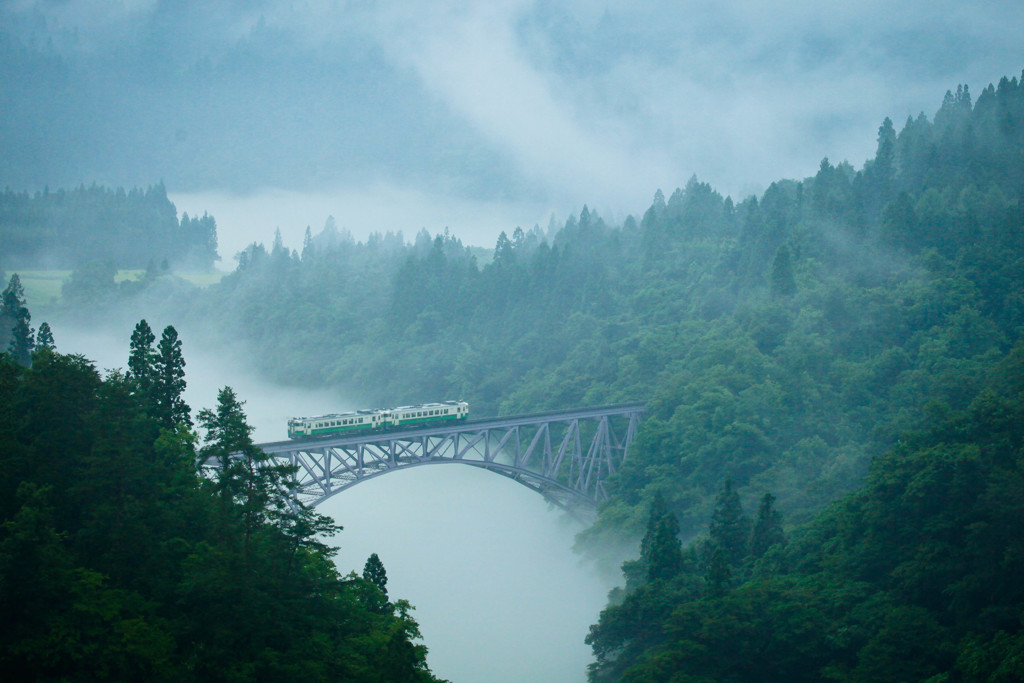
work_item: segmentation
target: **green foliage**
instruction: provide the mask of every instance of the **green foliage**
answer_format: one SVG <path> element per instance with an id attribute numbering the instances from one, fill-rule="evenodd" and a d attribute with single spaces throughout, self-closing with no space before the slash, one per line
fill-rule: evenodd
<path id="1" fill-rule="evenodd" d="M 19 276 L 16 272 L 11 277 L 7 286 L 0 295 L 0 348 L 10 352 L 15 359 L 23 365 L 29 365 L 31 361 L 31 354 L 35 344 L 34 337 L 34 330 L 29 327 L 31 316 L 27 307 L 23 290 Z"/>
<path id="2" fill-rule="evenodd" d="M 55 344 L 51 328 L 47 322 L 41 323 L 36 336 L 36 348 L 41 349 L 48 349 L 52 350 L 55 348 Z"/>
<path id="3" fill-rule="evenodd" d="M 117 290 L 115 279 L 117 268 L 114 261 L 107 259 L 94 261 L 84 264 L 73 271 L 69 280 L 62 285 L 61 292 L 62 299 L 65 303 L 75 306 L 90 305 L 94 306 L 108 301 L 114 296 Z"/>
<path id="4" fill-rule="evenodd" d="M 64 267 L 83 269 L 78 278 L 92 286 L 104 286 L 99 263 L 115 263 L 122 268 L 144 268 L 149 261 L 168 260 L 180 267 L 201 269 L 208 268 L 218 259 L 215 219 L 207 215 L 191 218 L 186 213 L 178 220 L 175 206 L 168 199 L 163 185 L 159 184 L 146 189 L 114 190 L 97 186 L 30 194 L 6 190 L 0 194 L 0 242 L 4 243 L 7 262 L 27 265 L 57 263 Z M 77 286 L 65 290 L 74 297 Z"/>
<path id="5" fill-rule="evenodd" d="M 614 500 L 589 538 L 625 541 L 643 536 L 647 503 L 657 490 L 673 501 L 683 538 L 701 531 L 724 481 L 731 477 L 742 500 L 752 511 L 761 492 L 771 490 L 787 513 L 804 519 L 858 485 L 871 463 L 917 422 L 926 403 L 934 399 L 962 408 L 980 374 L 1010 348 L 1024 326 L 1024 208 L 1020 157 L 1006 151 L 1024 149 L 1018 128 L 1004 126 L 995 111 L 1024 120 L 1023 88 L 1012 78 L 968 108 L 969 95 L 954 93 L 934 122 L 920 116 L 899 129 L 887 120 L 879 127 L 876 157 L 859 170 L 824 159 L 813 178 L 775 181 L 763 195 L 734 202 L 694 178 L 667 197 L 659 191 L 643 215 L 613 227 L 587 207 L 561 225 L 512 231 L 498 238 L 491 261 L 481 260 L 451 235 L 374 235 L 361 244 L 329 222 L 319 235 L 310 230 L 300 256 L 283 248 L 252 245 L 240 254 L 238 270 L 172 310 L 175 316 L 222 320 L 225 342 L 249 344 L 260 370 L 282 382 L 338 389 L 366 406 L 458 398 L 469 401 L 476 415 L 515 414 L 580 405 L 646 400 L 651 408 L 629 460 L 608 485 Z"/>
<path id="6" fill-rule="evenodd" d="M 780 520 L 769 493 L 762 500 L 748 555 L 730 564 L 720 540 L 726 508 L 735 510 L 735 497 L 728 484 L 719 497 L 709 541 L 697 541 L 684 555 L 710 545 L 703 593 L 693 588 L 702 571 L 699 563 L 687 564 L 671 583 L 647 583 L 628 594 L 621 604 L 607 608 L 588 638 L 596 657 L 590 680 L 672 680 L 683 671 L 691 680 L 810 680 L 902 681 L 913 680 L 1013 680 L 1019 675 L 1024 593 L 1019 580 L 1024 564 L 1018 532 L 1024 507 L 1024 347 L 1018 346 L 992 367 L 981 390 L 961 410 L 934 410 L 927 429 L 905 436 L 892 450 L 874 461 L 865 486 L 837 502 L 809 523 L 793 529 L 790 543 L 783 543 Z"/>
<path id="7" fill-rule="evenodd" d="M 184 402 L 183 393 L 186 385 L 185 376 L 185 363 L 181 349 L 182 345 L 174 326 L 167 326 L 163 332 L 153 362 L 153 380 L 152 385 L 155 415 L 165 429 L 171 429 L 178 425 L 192 426 L 189 406 Z M 139 349 L 139 354 L 144 354 L 147 350 L 144 346 Z M 140 334 L 145 334 L 144 330 L 140 331 L 136 329 Z M 140 357 L 139 364 L 144 361 Z M 145 343 L 147 338 L 140 343 Z"/>
<path id="8" fill-rule="evenodd" d="M 386 597 L 387 595 L 387 577 L 385 568 L 376 553 L 372 553 L 366 561 L 362 575 L 364 579 L 376 586 Z"/>
<path id="9" fill-rule="evenodd" d="M 758 558 L 764 555 L 768 549 L 777 544 L 784 544 L 786 540 L 782 526 L 781 515 L 775 507 L 775 497 L 770 493 L 764 493 L 760 503 L 757 517 L 752 529 L 749 548 L 751 556 Z"/>
<path id="10" fill-rule="evenodd" d="M 738 493 L 735 489 L 732 479 L 727 479 L 724 487 L 717 497 L 709 526 L 709 539 L 712 549 L 720 552 L 723 560 L 730 566 L 736 565 L 747 555 L 750 532 L 750 522 L 743 510 Z"/>
<path id="11" fill-rule="evenodd" d="M 198 455 L 219 457 L 229 465 L 213 480 L 198 473 L 195 435 L 183 423 L 164 429 L 134 380 L 115 372 L 103 380 L 89 361 L 45 348 L 36 351 L 30 368 L 0 355 L 0 609 L 9 628 L 0 629 L 0 677 L 4 680 L 146 680 L 163 681 L 260 680 L 433 681 L 408 603 L 368 601 L 367 594 L 381 595 L 377 586 L 360 578 L 339 576 L 323 539 L 341 528 L 299 504 L 285 504 L 287 470 L 276 470 L 253 450 L 241 404 L 229 389 L 222 390 L 216 411 L 202 411 L 211 436 Z"/>
<path id="12" fill-rule="evenodd" d="M 1015 667 L 998 644 L 1019 642 L 1003 606 L 993 607 L 971 641 L 940 604 L 947 599 L 973 606 L 992 599 L 985 587 L 1006 585 L 996 568 L 959 584 L 966 561 L 956 550 L 973 537 L 993 568 L 1014 565 L 1016 548 L 986 519 L 921 548 L 909 531 L 896 543 L 886 535 L 905 518 L 930 518 L 931 509 L 903 508 L 913 500 L 856 496 L 814 525 L 827 547 L 812 552 L 793 534 L 784 545 L 774 505 L 796 521 L 808 521 L 822 508 L 884 472 L 894 491 L 908 488 L 899 469 L 884 470 L 891 451 L 911 455 L 904 436 L 971 409 L 988 377 L 1019 340 L 1024 321 L 1024 125 L 1024 84 L 1014 77 L 985 88 L 975 102 L 965 86 L 949 93 L 934 117 L 909 118 L 900 131 L 887 118 L 878 129 L 876 156 L 860 169 L 823 159 L 814 177 L 773 182 L 761 196 L 732 201 L 694 178 L 668 198 L 659 190 L 643 215 L 613 227 L 587 207 L 561 224 L 502 234 L 489 262 L 450 235 L 375 235 L 359 244 L 329 221 L 318 236 L 309 231 L 300 256 L 281 245 L 251 245 L 239 255 L 237 271 L 187 299 L 165 290 L 169 315 L 220 320 L 226 342 L 249 344 L 261 372 L 287 383 L 337 388 L 367 406 L 464 397 L 477 415 L 524 413 L 576 405 L 646 400 L 650 411 L 627 460 L 607 486 L 611 496 L 578 544 L 598 556 L 610 545 L 646 538 L 647 548 L 628 570 L 624 601 L 593 634 L 598 677 L 658 679 L 683 660 L 674 645 L 663 651 L 667 619 L 677 610 L 689 660 L 698 679 L 880 676 L 869 660 L 900 662 L 902 676 L 928 676 L 948 665 L 993 675 Z M 912 488 L 922 503 L 937 504 L 930 491 L 942 490 L 956 502 L 976 491 L 942 486 L 968 476 L 985 458 L 971 443 L 953 440 L 913 457 L 933 464 Z M 790 653 L 767 669 L 743 669 L 714 650 L 733 637 Z M 785 615 L 838 627 L 813 631 L 744 629 L 755 604 L 787 623 Z M 914 650 L 901 641 L 917 627 L 954 646 Z M 674 520 L 650 524 L 650 506 L 657 493 L 670 501 Z M 701 534 L 714 515 L 712 537 L 675 554 L 674 544 Z M 741 512 L 768 490 L 752 530 Z M 832 580 L 812 562 L 844 573 L 835 591 L 822 589 Z M 230 572 L 217 553 L 201 559 L 226 577 Z M 694 601 L 703 601 L 708 621 L 694 620 Z M 157 302 L 159 287 L 136 293 Z M 915 548 L 919 555 L 904 557 L 895 547 Z M 809 572 L 778 578 L 800 565 Z M 767 608 L 776 597 L 791 607 Z M 800 656 L 814 665 L 800 674 Z"/>
<path id="13" fill-rule="evenodd" d="M 130 342 L 127 377 L 135 382 L 139 395 L 155 414 L 155 405 L 156 401 L 155 390 L 157 379 L 157 362 L 158 356 L 153 347 L 155 336 L 146 320 L 139 321 L 133 331 Z"/>

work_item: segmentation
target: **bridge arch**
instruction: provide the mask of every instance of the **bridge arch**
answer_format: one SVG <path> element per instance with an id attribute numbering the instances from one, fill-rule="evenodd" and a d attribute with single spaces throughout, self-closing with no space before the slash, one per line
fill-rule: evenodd
<path id="1" fill-rule="evenodd" d="M 574 509 L 595 505 L 594 501 L 561 482 L 529 472 L 524 472 L 512 467 L 498 463 L 487 463 L 471 460 L 460 460 L 441 458 L 406 463 L 398 467 L 377 471 L 345 483 L 332 487 L 329 493 L 319 496 L 309 502 L 313 505 L 319 505 L 360 483 L 400 470 L 404 471 L 417 467 L 443 465 L 458 465 L 469 466 L 501 475 L 537 493 L 564 509 Z"/>

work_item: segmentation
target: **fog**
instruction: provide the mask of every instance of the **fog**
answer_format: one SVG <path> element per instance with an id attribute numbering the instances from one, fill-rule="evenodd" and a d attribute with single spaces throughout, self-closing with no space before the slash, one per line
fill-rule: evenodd
<path id="1" fill-rule="evenodd" d="M 444 464 L 397 472 L 365 482 L 326 501 L 319 509 L 345 527 L 334 541 L 340 549 L 336 563 L 343 572 L 360 572 L 367 557 L 376 551 L 387 568 L 389 596 L 411 600 L 429 651 L 428 662 L 437 676 L 460 682 L 583 681 L 590 654 L 583 641 L 589 625 L 595 623 L 610 587 L 571 551 L 573 536 L 582 527 L 561 513 L 553 510 L 535 493 L 503 477 L 467 466 Z M 292 414 L 314 414 L 357 407 L 328 392 L 273 386 L 245 371 L 244 361 L 200 346 L 198 335 L 179 328 L 186 365 L 186 400 L 194 411 L 215 405 L 217 390 L 231 385 L 243 401 L 257 442 L 284 439 L 286 420 Z M 73 327 L 56 320 L 51 323 L 59 352 L 84 354 L 102 369 L 126 367 L 132 325 L 101 331 Z M 158 335 L 167 322 L 150 319 Z"/>
<path id="2" fill-rule="evenodd" d="M 284 244 L 290 248 L 301 250 L 306 227 L 310 227 L 314 236 L 320 232 L 329 216 L 334 218 L 339 229 L 347 230 L 357 241 L 364 241 L 372 233 L 401 232 L 407 241 L 411 241 L 419 230 L 425 229 L 432 234 L 442 234 L 447 228 L 467 245 L 493 247 L 498 234 L 503 231 L 509 234 L 518 226 L 528 229 L 536 225 L 547 227 L 552 215 L 559 215 L 558 207 L 527 200 L 511 202 L 488 201 L 435 196 L 417 189 L 380 185 L 310 192 L 276 189 L 267 189 L 246 193 L 211 192 L 173 193 L 169 196 L 179 211 L 195 215 L 207 212 L 216 217 L 221 268 L 231 270 L 236 265 L 232 257 L 253 242 L 271 243 L 276 230 L 280 230 Z"/>
<path id="3" fill-rule="evenodd" d="M 527 0 L 354 3 L 313 0 L 297 3 L 268 0 L 200 5 L 151 0 L 115 3 L 20 0 L 0 4 L 0 91 L 6 118 L 0 133 L 0 185 L 29 190 L 86 183 L 144 186 L 162 180 L 190 213 L 211 211 L 225 227 L 223 257 L 246 239 L 267 240 L 276 226 L 287 232 L 319 227 L 329 213 L 358 236 L 361 231 L 450 227 L 470 243 L 492 246 L 499 231 L 578 211 L 584 205 L 622 215 L 642 212 L 658 187 L 667 195 L 694 175 L 738 200 L 778 179 L 812 176 L 824 156 L 858 166 L 873 155 L 878 126 L 889 115 L 899 127 L 908 116 L 935 113 L 945 91 L 965 82 L 976 95 L 988 83 L 1020 74 L 1024 4 L 938 1 L 823 3 L 754 0 L 665 2 L 543 3 Z M 273 214 L 272 220 L 234 220 L 236 212 Z"/>

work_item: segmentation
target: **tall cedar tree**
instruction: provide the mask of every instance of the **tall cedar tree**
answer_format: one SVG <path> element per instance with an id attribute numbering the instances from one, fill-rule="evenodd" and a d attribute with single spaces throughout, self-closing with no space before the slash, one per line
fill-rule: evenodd
<path id="1" fill-rule="evenodd" d="M 720 549 L 726 562 L 731 566 L 737 566 L 746 555 L 750 531 L 750 522 L 743 510 L 739 495 L 731 478 L 726 480 L 725 485 L 717 497 L 710 524 L 709 533 L 712 553 L 715 547 Z"/>
<path id="2" fill-rule="evenodd" d="M 362 576 L 367 585 L 364 590 L 364 603 L 371 611 L 382 614 L 390 611 L 392 607 L 388 601 L 386 569 L 376 553 L 372 553 L 364 565 Z"/>
<path id="3" fill-rule="evenodd" d="M 658 579 L 670 579 L 678 572 L 682 565 L 681 543 L 678 538 L 679 530 L 678 518 L 669 508 L 661 492 L 657 492 L 651 502 L 645 532 L 640 545 L 640 557 L 636 560 L 630 560 L 623 563 L 622 569 L 626 582 L 626 590 L 632 590 L 646 582 Z"/>
<path id="4" fill-rule="evenodd" d="M 178 424 L 192 426 L 189 407 L 184 401 L 182 395 L 186 386 L 185 375 L 185 363 L 181 350 L 181 342 L 174 327 L 168 325 L 164 330 L 158 348 L 158 357 L 156 361 L 156 406 L 157 416 L 163 428 L 172 429 Z"/>
<path id="5" fill-rule="evenodd" d="M 771 493 L 765 493 L 760 502 L 758 514 L 752 530 L 750 542 L 750 553 L 755 557 L 760 557 L 773 545 L 786 542 L 782 527 L 781 515 L 774 506 L 775 498 Z"/>
<path id="6" fill-rule="evenodd" d="M 713 598 L 720 598 L 724 596 L 732 584 L 732 573 L 722 548 L 716 545 L 712 548 L 705 573 L 705 591 L 707 596 Z"/>
<path id="7" fill-rule="evenodd" d="M 372 553 L 365 563 L 362 574 L 363 578 L 375 585 L 387 597 L 387 576 L 385 568 L 379 557 L 376 553 Z"/>
<path id="8" fill-rule="evenodd" d="M 682 567 L 683 561 L 681 543 L 679 539 L 679 522 L 675 514 L 663 503 L 657 507 L 658 516 L 656 520 L 652 517 L 653 526 L 650 539 L 646 544 L 647 553 L 645 557 L 648 581 L 663 580 L 670 580 L 678 574 Z M 655 506 L 651 506 L 654 513 Z"/>
<path id="9" fill-rule="evenodd" d="M 780 297 L 786 297 L 793 296 L 797 291 L 790 249 L 784 244 L 778 248 L 772 266 L 770 284 L 770 291 L 773 296 Z"/>
<path id="10" fill-rule="evenodd" d="M 31 316 L 27 307 L 19 275 L 15 273 L 11 278 L 0 299 L 0 340 L 7 340 L 7 349 L 21 365 L 28 367 L 31 363 L 31 354 L 34 348 L 33 330 L 29 326 Z"/>
<path id="11" fill-rule="evenodd" d="M 199 452 L 205 462 L 215 461 L 217 468 L 217 485 L 223 505 L 223 514 L 231 514 L 233 502 L 241 516 L 247 556 L 255 533 L 267 523 L 282 528 L 292 528 L 297 524 L 292 509 L 291 490 L 294 470 L 292 466 L 276 464 L 274 460 L 254 444 L 251 436 L 253 429 L 248 423 L 242 408 L 243 404 L 229 386 L 219 390 L 216 410 L 204 409 L 198 415 L 199 424 L 206 430 L 206 444 Z"/>
<path id="12" fill-rule="evenodd" d="M 47 322 L 42 322 L 39 328 L 36 337 L 36 343 L 35 345 L 37 349 L 55 349 L 55 344 L 51 329 Z"/>
<path id="13" fill-rule="evenodd" d="M 132 334 L 130 344 L 130 353 L 128 363 L 128 377 L 134 381 L 139 396 L 143 398 L 143 402 L 156 416 L 155 405 L 155 389 L 157 378 L 157 366 L 158 356 L 153 347 L 155 336 L 146 320 L 142 319 L 137 324 Z"/>

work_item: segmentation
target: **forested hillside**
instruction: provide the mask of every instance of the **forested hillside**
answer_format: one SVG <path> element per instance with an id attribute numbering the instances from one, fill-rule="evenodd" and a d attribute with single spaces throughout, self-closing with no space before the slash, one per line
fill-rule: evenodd
<path id="1" fill-rule="evenodd" d="M 916 425 L 927 402 L 965 408 L 986 371 L 1012 347 L 1024 322 L 1024 194 L 1024 88 L 1015 77 L 984 89 L 975 103 L 965 86 L 947 94 L 935 116 L 910 118 L 899 132 L 888 119 L 879 128 L 877 154 L 860 169 L 825 159 L 815 177 L 775 182 L 762 194 L 736 203 L 695 178 L 666 197 L 659 191 L 643 215 L 614 227 L 586 208 L 558 230 L 518 229 L 499 238 L 492 262 L 480 263 L 454 236 L 420 234 L 411 246 L 392 234 L 359 243 L 331 228 L 306 240 L 301 252 L 253 244 L 230 277 L 189 300 L 180 314 L 219 320 L 233 343 L 246 342 L 265 373 L 282 381 L 337 386 L 369 406 L 457 397 L 467 399 L 478 416 L 634 400 L 648 401 L 650 412 L 633 453 L 597 523 L 581 540 L 596 553 L 621 537 L 641 533 L 648 501 L 659 490 L 680 518 L 681 532 L 688 538 L 705 527 L 721 483 L 731 476 L 748 506 L 770 490 L 791 519 L 799 520 L 859 484 L 870 462 Z"/>
<path id="2" fill-rule="evenodd" d="M 674 515 L 658 500 L 651 506 L 640 558 L 623 566 L 629 581 L 587 636 L 597 658 L 591 669 L 591 681 L 1006 681 L 1023 680 L 1024 547 L 1021 537 L 1024 503 L 1024 345 L 992 367 L 982 389 L 962 411 L 934 404 L 920 432 L 905 435 L 894 449 L 873 461 L 866 484 L 820 514 L 813 522 L 793 530 L 788 543 L 770 493 L 764 497 L 752 524 L 729 481 L 718 495 L 707 538 L 681 549 Z"/>
<path id="3" fill-rule="evenodd" d="M 341 528 L 305 507 L 288 505 L 288 469 L 274 466 L 253 446 L 240 401 L 228 387 L 220 392 L 217 406 L 198 412 L 197 423 L 206 440 L 198 446 L 188 408 L 181 400 L 184 360 L 174 327 L 167 327 L 154 349 L 155 336 L 143 320 L 133 334 L 128 374 L 116 372 L 104 379 L 83 356 L 56 354 L 48 336 L 25 367 L 8 354 L 0 354 L 0 614 L 0 678 L 7 681 L 48 680 L 245 681 L 259 680 L 432 681 L 407 602 L 388 600 L 384 567 L 372 555 L 362 576 L 339 576 L 325 539 Z M 220 470 L 200 472 L 197 461 L 215 462 Z"/>
<path id="4" fill-rule="evenodd" d="M 592 555 L 612 559 L 642 536 L 641 559 L 626 564 L 627 586 L 590 635 L 598 657 L 594 679 L 666 680 L 684 665 L 695 680 L 854 679 L 1016 680 L 1021 672 L 1005 653 L 1019 650 L 1020 574 L 1020 349 L 1024 304 L 1024 81 L 1006 77 L 973 99 L 966 85 L 948 93 L 934 116 L 909 117 L 899 130 L 888 118 L 879 126 L 876 155 L 860 168 L 824 159 L 814 177 L 774 182 L 762 195 L 735 201 L 695 178 L 666 197 L 659 190 L 643 215 L 612 226 L 586 207 L 559 228 L 515 230 L 498 238 L 491 261 L 482 264 L 455 236 L 419 234 L 412 245 L 391 234 L 359 243 L 329 226 L 298 249 L 254 244 L 241 254 L 237 271 L 203 291 L 115 290 L 81 310 L 112 309 L 130 296 L 184 319 L 213 320 L 223 341 L 246 348 L 263 373 L 282 382 L 336 387 L 369 407 L 462 397 L 476 416 L 640 400 L 650 408 L 627 464 L 610 484 L 611 495 L 579 544 Z M 760 509 L 755 522 L 745 521 L 742 509 Z M 783 519 L 793 540 L 783 545 Z M 697 541 L 683 552 L 679 538 Z"/>
<path id="5" fill-rule="evenodd" d="M 236 271 L 203 292 L 142 292 L 146 307 L 168 306 L 176 319 L 215 320 L 225 342 L 245 345 L 262 372 L 282 382 L 335 386 L 365 405 L 390 405 L 448 398 L 466 398 L 477 416 L 637 400 L 647 401 L 650 411 L 628 465 L 612 484 L 614 494 L 581 542 L 598 555 L 624 537 L 641 534 L 648 501 L 659 491 L 679 517 L 686 538 L 705 528 L 720 483 L 731 476 L 748 506 L 769 490 L 792 520 L 801 520 L 859 484 L 870 462 L 919 421 L 923 406 L 935 400 L 963 409 L 991 365 L 1011 348 L 1024 321 L 1024 139 L 1024 85 L 1006 77 L 973 100 L 966 85 L 948 93 L 934 116 L 909 118 L 899 132 L 887 118 L 879 128 L 876 156 L 859 169 L 824 159 L 814 177 L 775 182 L 762 194 L 736 203 L 695 178 L 666 197 L 659 190 L 643 216 L 613 227 L 585 207 L 560 228 L 517 230 L 498 239 L 491 262 L 481 263 L 455 236 L 420 233 L 411 245 L 391 233 L 360 243 L 329 225 L 299 250 L 254 244 L 242 254 Z"/>
<path id="6" fill-rule="evenodd" d="M 209 268 L 218 260 L 216 226 L 212 216 L 192 217 L 185 214 L 179 219 L 162 183 L 145 189 L 117 190 L 96 186 L 31 194 L 14 192 L 9 189 L 0 194 L 0 241 L 4 246 L 0 267 L 37 268 L 79 268 L 98 262 L 110 263 L 114 268 L 143 268 L 165 264 L 198 269 Z"/>

